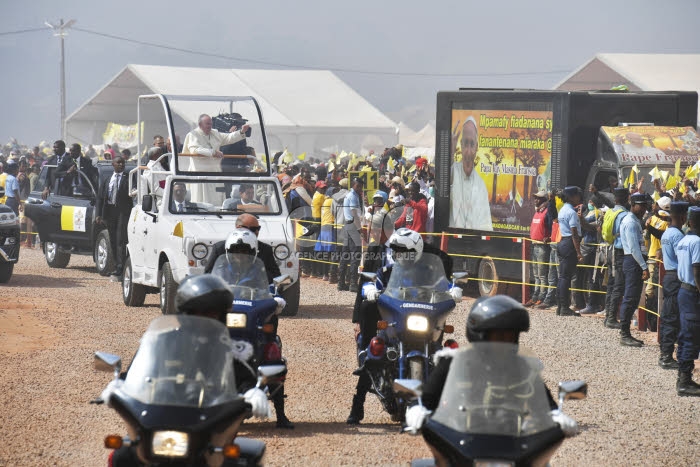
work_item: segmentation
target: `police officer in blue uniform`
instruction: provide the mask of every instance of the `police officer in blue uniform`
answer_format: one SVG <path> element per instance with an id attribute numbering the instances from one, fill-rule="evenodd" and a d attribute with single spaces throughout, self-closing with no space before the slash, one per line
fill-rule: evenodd
<path id="1" fill-rule="evenodd" d="M 581 230 L 580 215 L 573 207 L 581 204 L 582 193 L 580 188 L 576 186 L 568 186 L 563 191 L 564 205 L 558 213 L 558 219 L 561 237 L 557 247 L 557 253 L 559 257 L 560 267 L 557 293 L 559 302 L 557 311 L 557 315 L 564 316 L 579 316 L 581 315 L 570 308 L 571 295 L 570 290 L 571 281 L 576 271 L 577 263 L 583 259 L 580 249 L 580 234 Z"/>
<path id="2" fill-rule="evenodd" d="M 633 337 L 630 330 L 631 320 L 635 310 L 638 306 L 643 288 L 643 282 L 649 279 L 649 273 L 647 264 L 642 252 L 643 239 L 641 219 L 648 209 L 650 199 L 646 194 L 636 193 L 631 196 L 631 212 L 620 222 L 620 237 L 624 256 L 623 261 L 622 272 L 625 277 L 625 286 L 621 309 L 620 333 L 621 337 L 620 342 L 623 346 L 642 347 L 644 342 Z"/>
<path id="3" fill-rule="evenodd" d="M 617 314 L 624 291 L 625 287 L 625 278 L 623 272 L 623 263 L 624 255 L 621 242 L 619 235 L 619 229 L 621 222 L 628 213 L 629 201 L 629 190 L 626 188 L 616 188 L 614 191 L 615 205 L 612 211 L 621 211 L 615 218 L 612 232 L 615 238 L 608 259 L 608 281 L 607 285 L 605 309 L 606 313 L 603 323 L 605 327 L 613 329 L 620 329 L 620 324 L 617 319 Z"/>
<path id="4" fill-rule="evenodd" d="M 691 380 L 694 367 L 694 362 L 700 351 L 700 235 L 700 207 L 693 206 L 689 208 L 688 219 L 689 230 L 686 236 L 679 241 L 676 247 L 676 254 L 678 261 L 678 277 L 681 282 L 681 287 L 678 293 L 678 303 L 680 314 L 680 333 L 678 337 L 678 349 L 677 354 L 679 366 L 676 387 L 678 396 L 700 396 L 700 385 Z"/>
<path id="5" fill-rule="evenodd" d="M 674 346 L 678 338 L 680 323 L 677 297 L 681 285 L 677 273 L 678 262 L 675 249 L 684 235 L 681 229 L 686 222 L 689 203 L 685 202 L 672 202 L 670 207 L 671 223 L 661 237 L 661 244 L 665 273 L 663 281 L 663 304 L 659 329 L 660 339 L 660 349 L 659 366 L 665 369 L 678 369 L 678 362 L 673 359 Z"/>

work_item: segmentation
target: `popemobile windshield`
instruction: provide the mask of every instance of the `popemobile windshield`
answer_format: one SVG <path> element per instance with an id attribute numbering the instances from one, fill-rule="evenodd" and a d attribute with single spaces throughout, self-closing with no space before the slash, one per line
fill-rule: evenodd
<path id="1" fill-rule="evenodd" d="M 294 235 L 279 181 L 270 171 L 270 158 L 261 111 L 257 101 L 251 97 L 222 97 L 146 95 L 138 98 L 139 166 L 130 172 L 130 189 L 135 198 L 135 205 L 128 224 L 128 257 L 124 266 L 123 295 L 125 305 L 142 306 L 146 293 L 159 293 L 163 313 L 174 313 L 174 297 L 177 286 L 187 275 L 203 273 L 207 265 L 216 259 L 213 255 L 216 244 L 223 241 L 235 227 L 235 221 L 241 213 L 257 215 L 261 228 L 258 239 L 271 245 L 282 274 L 289 274 L 294 282 L 284 293 L 288 304 L 285 314 L 296 314 L 299 299 L 298 260 L 294 252 Z M 149 142 L 159 141 L 158 137 L 168 138 L 165 145 L 150 147 Z"/>

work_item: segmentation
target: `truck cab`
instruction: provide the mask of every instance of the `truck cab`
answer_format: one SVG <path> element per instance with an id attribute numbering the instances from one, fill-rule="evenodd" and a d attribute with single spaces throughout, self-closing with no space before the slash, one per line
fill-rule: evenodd
<path id="1" fill-rule="evenodd" d="M 215 246 L 221 242 L 235 229 L 236 218 L 243 213 L 255 214 L 260 224 L 259 240 L 272 246 L 281 274 L 289 274 L 294 282 L 284 293 L 288 304 L 284 314 L 296 314 L 299 301 L 299 262 L 294 250 L 293 226 L 283 198 L 279 179 L 271 173 L 262 115 L 257 102 L 251 97 L 222 97 L 145 95 L 138 99 L 139 141 L 149 141 L 156 135 L 168 135 L 170 143 L 165 153 L 140 146 L 138 154 L 144 155 L 140 165 L 131 171 L 130 183 L 135 180 L 136 202 L 129 219 L 127 252 L 122 287 L 124 303 L 129 306 L 142 306 L 146 293 L 159 293 L 162 313 L 173 313 L 175 292 L 179 283 L 187 276 L 204 273 L 208 265 L 215 260 Z M 211 117 L 213 129 L 207 134 L 199 123 Z M 178 115 L 171 114 L 171 107 L 179 108 Z M 248 125 L 249 131 L 242 133 L 243 125 Z M 191 115 L 187 120 L 180 118 L 182 114 Z"/>

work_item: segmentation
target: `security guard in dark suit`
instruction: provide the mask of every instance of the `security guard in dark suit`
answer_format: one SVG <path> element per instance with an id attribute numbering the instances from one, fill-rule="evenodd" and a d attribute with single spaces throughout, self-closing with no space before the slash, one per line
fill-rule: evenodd
<path id="1" fill-rule="evenodd" d="M 632 337 L 630 329 L 631 320 L 640 300 L 643 287 L 643 282 L 649 279 L 649 273 L 647 264 L 641 249 L 643 242 L 641 219 L 648 209 L 650 198 L 646 194 L 636 193 L 631 196 L 631 212 L 620 222 L 620 237 L 624 254 L 622 272 L 625 277 L 625 286 L 621 309 L 620 332 L 621 337 L 620 343 L 626 346 L 639 347 L 643 346 L 643 341 Z"/>
<path id="2" fill-rule="evenodd" d="M 700 235 L 700 207 L 689 207 L 688 218 L 689 231 L 685 237 L 679 241 L 676 247 L 676 255 L 678 259 L 678 277 L 681 282 L 681 287 L 678 293 L 678 303 L 680 314 L 680 333 L 678 337 L 678 347 L 677 354 L 679 366 L 676 388 L 678 396 L 700 396 L 700 385 L 691 380 L 694 367 L 694 362 L 700 351 Z"/>

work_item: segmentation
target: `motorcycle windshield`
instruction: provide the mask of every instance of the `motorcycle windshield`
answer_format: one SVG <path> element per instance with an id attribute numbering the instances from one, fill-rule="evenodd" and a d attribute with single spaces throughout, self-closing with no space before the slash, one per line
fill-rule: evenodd
<path id="1" fill-rule="evenodd" d="M 153 320 L 141 340 L 139 348 L 129 369 L 122 390 L 127 395 L 145 404 L 201 408 L 215 406 L 239 398 L 236 388 L 233 361 L 232 345 L 227 328 L 221 323 L 212 319 L 194 316 L 180 315 L 165 315 Z"/>
<path id="2" fill-rule="evenodd" d="M 438 407 L 431 419 L 461 433 L 476 434 L 503 435 L 521 437 L 532 435 L 549 429 L 555 426 L 549 413 L 551 409 L 543 380 L 540 376 L 542 365 L 538 358 L 514 344 L 486 342 L 473 344 L 456 353 L 451 364 Z"/>
<path id="3" fill-rule="evenodd" d="M 231 286 L 235 300 L 261 300 L 273 298 L 270 292 L 266 270 L 264 264 L 260 258 L 238 253 L 227 253 L 219 256 L 215 262 L 211 273 L 221 278 Z"/>
<path id="4" fill-rule="evenodd" d="M 398 300 L 425 303 L 437 303 L 453 299 L 448 291 L 449 285 L 441 259 L 436 255 L 424 252 L 418 261 L 407 263 L 395 262 L 384 295 Z"/>

